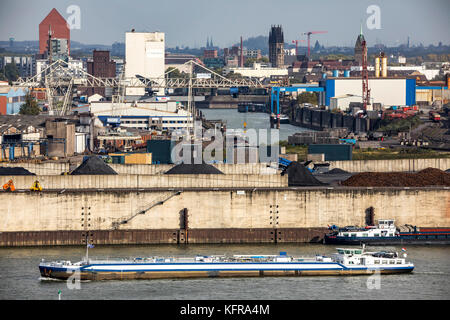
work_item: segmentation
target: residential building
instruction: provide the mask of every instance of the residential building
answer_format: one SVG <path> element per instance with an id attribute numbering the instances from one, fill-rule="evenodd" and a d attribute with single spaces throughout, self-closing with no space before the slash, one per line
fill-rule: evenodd
<path id="1" fill-rule="evenodd" d="M 0 58 L 0 69 L 4 69 L 7 64 L 9 64 L 14 63 L 16 66 L 20 77 L 24 78 L 25 77 L 29 77 L 33 75 L 33 58 L 30 56 L 3 56 L 1 57 Z"/>
<path id="2" fill-rule="evenodd" d="M 49 46 L 48 42 L 49 36 L 49 32 L 51 32 L 51 37 L 57 39 L 65 39 L 67 42 L 67 48 L 70 55 L 70 29 L 66 21 L 60 13 L 54 8 L 53 8 L 49 14 L 45 17 L 39 25 L 39 53 L 42 54 L 48 52 L 48 48 Z"/>
<path id="3" fill-rule="evenodd" d="M 204 52 L 204 56 L 205 60 L 207 58 L 216 58 L 218 57 L 218 53 L 216 49 L 205 49 Z"/>

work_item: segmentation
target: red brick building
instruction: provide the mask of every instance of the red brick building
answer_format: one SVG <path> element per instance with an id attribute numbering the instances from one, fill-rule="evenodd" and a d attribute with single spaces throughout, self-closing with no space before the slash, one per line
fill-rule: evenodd
<path id="1" fill-rule="evenodd" d="M 218 56 L 218 51 L 215 49 L 207 49 L 205 50 L 204 51 L 204 58 L 217 58 Z"/>
<path id="2" fill-rule="evenodd" d="M 94 50 L 93 53 L 93 57 L 92 61 L 87 61 L 87 72 L 92 75 L 99 78 L 116 78 L 116 63 L 110 59 L 110 52 L 106 51 Z M 97 93 L 105 97 L 105 88 L 96 87 L 94 88 L 88 88 L 87 94 L 90 95 Z"/>
<path id="3" fill-rule="evenodd" d="M 60 13 L 54 8 L 53 8 L 49 14 L 45 17 L 39 25 L 39 53 L 43 54 L 47 51 L 48 45 L 48 39 L 50 27 L 52 32 L 52 38 L 63 39 L 67 39 L 69 52 L 70 54 L 70 29 L 66 21 Z"/>

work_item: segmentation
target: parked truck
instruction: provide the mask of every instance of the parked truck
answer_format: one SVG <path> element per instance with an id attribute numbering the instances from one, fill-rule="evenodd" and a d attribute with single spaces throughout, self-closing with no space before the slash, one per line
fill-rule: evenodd
<path id="1" fill-rule="evenodd" d="M 433 121 L 434 122 L 439 122 L 441 119 L 440 114 L 435 111 L 430 111 L 429 114 L 429 119 Z"/>

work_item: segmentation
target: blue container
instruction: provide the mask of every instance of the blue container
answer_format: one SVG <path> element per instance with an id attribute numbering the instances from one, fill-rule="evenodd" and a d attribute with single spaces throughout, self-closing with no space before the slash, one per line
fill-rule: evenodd
<path id="1" fill-rule="evenodd" d="M 333 77 L 339 77 L 339 71 L 337 70 L 333 70 Z"/>
<path id="2" fill-rule="evenodd" d="M 345 70 L 344 73 L 344 77 L 350 77 L 350 70 Z"/>

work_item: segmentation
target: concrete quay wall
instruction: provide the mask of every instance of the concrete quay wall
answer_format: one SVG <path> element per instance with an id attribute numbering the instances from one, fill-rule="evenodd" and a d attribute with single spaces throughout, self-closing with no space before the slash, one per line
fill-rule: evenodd
<path id="1" fill-rule="evenodd" d="M 180 174 L 176 175 L 62 175 L 56 176 L 52 175 L 46 176 L 2 176 L 5 182 L 12 178 L 16 190 L 29 190 L 37 179 L 44 190 L 83 189 L 119 189 L 166 188 L 180 189 L 187 188 L 241 188 L 264 187 L 288 187 L 288 177 L 279 175 L 260 175 L 232 174 L 228 175 L 214 174 L 197 174 L 193 175 Z"/>
<path id="2" fill-rule="evenodd" d="M 450 168 L 450 158 L 438 158 L 434 159 L 408 159 L 386 160 L 361 160 L 339 161 L 330 161 L 330 169 L 339 168 L 351 172 L 398 172 L 419 171 L 430 167 L 439 169 L 444 171 Z M 109 164 L 118 174 L 122 175 L 126 174 L 137 175 L 154 175 L 163 174 L 174 166 L 173 164 L 145 165 L 146 164 Z M 246 163 L 244 164 L 214 164 L 215 167 L 225 174 L 275 174 L 276 170 L 267 163 Z M 45 163 L 1 163 L 0 166 L 17 167 L 22 167 L 37 175 L 59 175 L 64 172 L 68 172 L 70 168 L 68 163 L 43 162 Z"/>
<path id="3" fill-rule="evenodd" d="M 269 163 L 243 163 L 241 164 L 214 164 L 212 165 L 225 174 L 248 174 L 255 175 L 276 174 L 277 170 L 276 166 L 271 168 Z M 108 164 L 113 169 L 119 174 L 129 174 L 152 175 L 163 174 L 175 166 L 174 164 L 144 165 L 146 164 Z"/>
<path id="4" fill-rule="evenodd" d="M 69 163 L 44 162 L 40 163 L 8 163 L 0 163 L 0 166 L 13 167 L 22 167 L 37 175 L 61 175 L 61 173 L 66 172 L 77 167 L 79 164 L 69 166 Z M 276 166 L 271 168 L 269 163 L 245 163 L 241 164 L 212 164 L 224 174 L 273 174 L 277 173 Z M 127 174 L 154 175 L 163 174 L 175 166 L 174 164 L 155 164 L 151 165 L 141 164 L 107 164 L 119 174 Z"/>
<path id="5" fill-rule="evenodd" d="M 369 207 L 375 208 L 375 219 L 395 219 L 397 225 L 410 224 L 422 227 L 450 227 L 450 193 L 448 188 L 321 188 L 312 190 L 305 188 L 284 188 L 268 189 L 222 190 L 186 190 L 175 196 L 174 190 L 116 191 L 93 191 L 79 190 L 60 192 L 18 192 L 12 193 L 0 192 L 0 203 L 2 203 L 2 213 L 0 217 L 0 233 L 17 232 L 81 231 L 148 230 L 177 230 L 184 229 L 182 218 L 186 208 L 189 233 L 193 230 L 229 230 L 233 229 L 246 230 L 312 228 L 325 228 L 329 225 L 365 225 L 366 211 Z M 120 222 L 126 220 L 126 224 L 116 225 Z"/>

